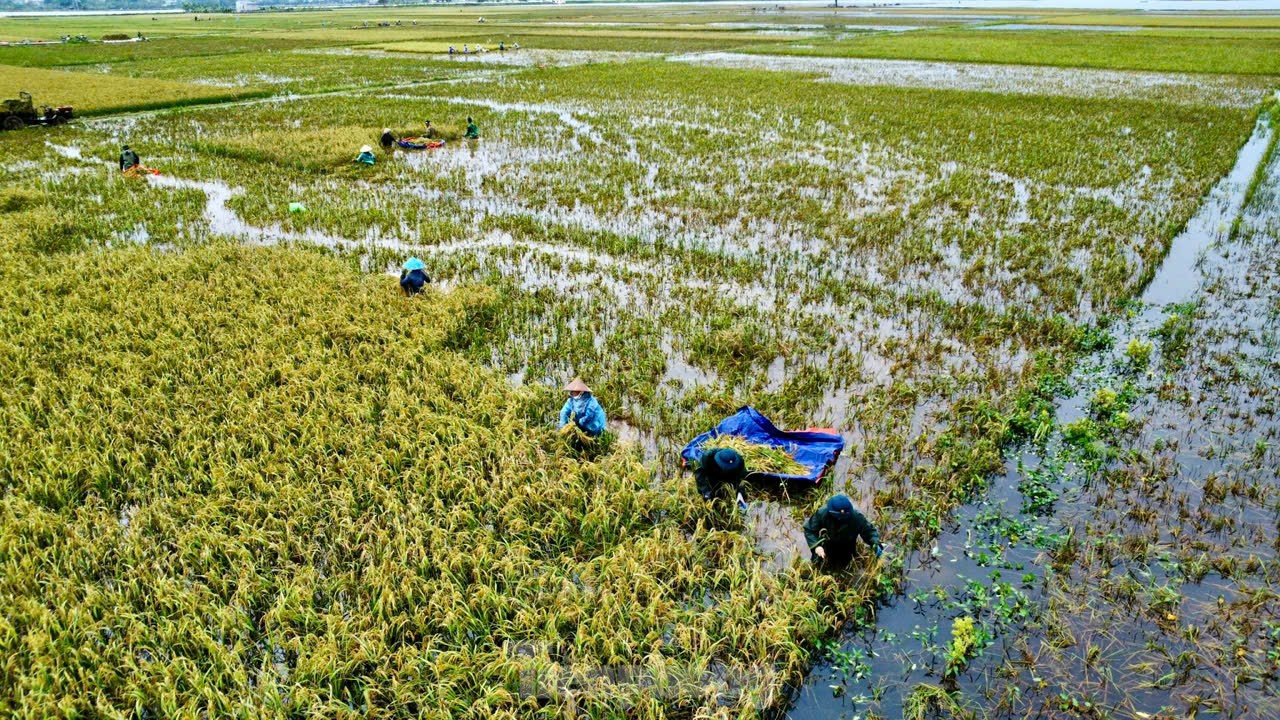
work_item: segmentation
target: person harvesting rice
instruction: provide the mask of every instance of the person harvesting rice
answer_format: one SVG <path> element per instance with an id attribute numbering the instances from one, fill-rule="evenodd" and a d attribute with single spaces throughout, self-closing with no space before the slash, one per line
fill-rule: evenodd
<path id="1" fill-rule="evenodd" d="M 426 274 L 424 262 L 416 257 L 411 257 L 404 263 L 400 277 L 400 285 L 405 294 L 411 296 L 422 292 L 425 286 L 430 283 L 430 277 Z"/>
<path id="2" fill-rule="evenodd" d="M 119 160 L 120 170 L 124 172 L 129 169 L 140 165 L 140 156 L 127 144 L 123 145 Z"/>
<path id="3" fill-rule="evenodd" d="M 864 515 L 854 508 L 849 497 L 842 493 L 834 496 L 804 524 L 805 537 L 813 554 L 812 561 L 839 568 L 847 563 L 858 553 L 857 542 L 859 538 L 872 549 L 877 558 L 881 556 L 883 549 L 877 529 Z"/>
<path id="4" fill-rule="evenodd" d="M 747 506 L 742 493 L 741 484 L 747 473 L 746 463 L 741 453 L 731 447 L 706 450 L 702 455 L 694 472 L 697 490 L 704 500 L 711 501 L 727 487 L 735 497 L 739 510 L 745 510 Z"/>
<path id="5" fill-rule="evenodd" d="M 795 449 L 794 443 L 790 451 L 784 446 L 756 443 L 735 435 L 724 434 L 706 440 L 701 447 L 703 454 L 722 449 L 728 449 L 736 451 L 750 467 L 752 472 L 781 475 L 804 475 L 811 471 L 807 465 L 797 461 L 793 456 Z"/>
<path id="6" fill-rule="evenodd" d="M 601 405 L 594 397 L 590 389 L 581 378 L 576 378 L 564 389 L 570 394 L 563 406 L 560 415 L 560 430 L 564 432 L 573 425 L 589 438 L 594 440 L 602 434 L 606 424 L 606 416 Z"/>

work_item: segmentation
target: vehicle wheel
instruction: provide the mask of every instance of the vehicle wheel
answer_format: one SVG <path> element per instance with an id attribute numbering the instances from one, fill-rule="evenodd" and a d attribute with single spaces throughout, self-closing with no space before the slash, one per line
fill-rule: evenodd
<path id="1" fill-rule="evenodd" d="M 7 130 L 20 130 L 24 128 L 25 124 L 21 118 L 16 116 L 8 116 L 3 122 L 3 128 Z"/>

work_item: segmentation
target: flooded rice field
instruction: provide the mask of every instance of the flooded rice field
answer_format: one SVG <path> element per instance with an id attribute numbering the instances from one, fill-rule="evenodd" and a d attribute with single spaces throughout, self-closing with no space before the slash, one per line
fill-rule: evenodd
<path id="1" fill-rule="evenodd" d="M 931 545 L 910 558 L 902 595 L 876 610 L 873 624 L 848 635 L 796 693 L 791 718 L 916 716 L 917 712 L 983 712 L 986 717 L 1054 716 L 1055 712 L 1093 717 L 1166 717 L 1207 712 L 1225 717 L 1267 717 L 1280 711 L 1280 614 L 1272 556 L 1280 523 L 1280 476 L 1274 446 L 1280 427 L 1275 415 L 1280 321 L 1273 294 L 1280 280 L 1275 245 L 1280 225 L 1280 157 L 1262 165 L 1273 130 L 1262 120 L 1233 167 L 1174 241 L 1168 256 L 1129 314 L 1105 328 L 1106 342 L 1056 388 L 1059 397 L 1033 440 L 1014 447 L 978 501 L 960 510 Z M 1249 181 L 1261 170 L 1261 191 L 1244 207 Z"/>
<path id="2" fill-rule="evenodd" d="M 993 25 L 988 29 L 1014 31 L 1037 31 L 1052 30 L 1082 32 L 1135 32 L 1145 30 L 1143 26 L 1131 25 L 1079 25 L 1048 23 L 1039 24 L 1021 23 L 1006 23 Z"/>
<path id="3" fill-rule="evenodd" d="M 825 406 L 823 422 L 843 427 L 856 416 L 850 407 L 831 406 L 831 397 L 859 398 L 881 384 L 913 375 L 921 390 L 943 379 L 1017 372 L 1030 351 L 1016 335 L 990 347 L 949 335 L 938 304 L 1013 312 L 1015 308 L 1053 300 L 1060 286 L 1029 284 L 1026 275 L 970 253 L 968 237 L 1022 236 L 1047 220 L 1063 229 L 1093 226 L 1100 242 L 1121 239 L 1103 223 L 1124 223 L 1125 231 L 1159 223 L 1194 199 L 1176 203 L 1184 171 L 1161 159 L 1161 144 L 1180 141 L 1176 126 L 1149 140 L 1151 155 L 1115 158 L 1131 169 L 1113 180 L 999 168 L 982 157 L 938 156 L 936 147 L 914 141 L 840 143 L 848 120 L 825 117 L 809 127 L 768 122 L 764 113 L 711 106 L 702 99 L 676 107 L 663 96 L 622 98 L 564 95 L 546 81 L 451 81 L 442 95 L 431 84 L 382 94 L 383 102 L 411 108 L 409 116 L 483 115 L 500 136 L 473 144 L 387 157 L 388 176 L 351 186 L 299 178 L 289 196 L 311 209 L 305 216 L 282 218 L 275 193 L 257 193 L 255 177 L 234 186 L 219 179 L 218 163 L 196 163 L 211 179 L 153 178 L 156 189 L 193 189 L 206 195 L 202 222 L 181 226 L 187 238 L 226 236 L 256 243 L 311 243 L 358 256 L 362 267 L 386 267 L 405 254 L 423 254 L 442 275 L 496 276 L 528 296 L 589 286 L 583 306 L 535 310 L 507 331 L 524 340 L 498 350 L 499 363 L 531 381 L 563 372 L 553 349 L 583 330 L 574 324 L 603 310 L 607 328 L 634 328 L 646 316 L 678 323 L 679 332 L 606 337 L 598 363 L 615 353 L 650 355 L 660 367 L 684 364 L 699 353 L 697 337 L 730 332 L 721 325 L 736 315 L 759 334 L 742 360 L 702 359 L 706 370 L 729 370 L 721 382 L 727 392 L 751 398 L 755 364 L 787 359 L 780 395 L 815 372 L 827 387 L 793 410 L 796 422 Z M 648 381 L 629 405 L 627 420 L 678 443 L 660 409 L 700 389 Z M 903 222 L 930 250 L 868 244 L 841 261 L 848 232 Z M 336 102 L 307 98 L 258 110 L 263 119 L 306 117 Z M 211 116 L 188 120 L 204 143 L 240 129 Z M 1085 287 L 1061 298 L 1084 321 L 1100 300 Z M 1130 282 L 1144 273 L 1142 256 L 1131 250 L 1117 256 Z M 1135 146 L 1134 127 L 1116 121 L 1110 130 L 1118 146 Z M 933 200 L 963 184 L 983 203 Z M 605 182 L 593 196 L 576 191 L 580 178 L 594 176 Z M 918 407 L 945 402 L 946 384 L 916 400 Z M 354 207 L 362 219 L 357 230 L 336 214 Z M 1147 78 L 1126 77 L 1134 93 L 1149 87 Z M 717 128 L 719 141 L 684 124 Z M 727 207 L 714 200 L 727 194 L 736 199 Z M 1202 102 L 1220 101 L 1210 88 Z M 977 139 L 970 128 L 958 140 Z"/>
<path id="4" fill-rule="evenodd" d="M 712 52 L 670 58 L 675 61 L 722 67 L 816 74 L 828 81 L 856 85 L 879 85 L 1019 94 L 1111 98 L 1155 98 L 1192 105 L 1211 104 L 1232 107 L 1249 107 L 1256 104 L 1259 92 L 1268 86 L 1264 83 L 1256 84 L 1227 76 L 1209 78 L 1201 75 L 1026 66 L 1015 66 L 874 59 L 783 56 Z"/>
<path id="5" fill-rule="evenodd" d="M 603 62 L 621 62 L 658 57 L 656 53 L 616 51 L 560 50 L 524 48 L 501 52 L 495 50 L 463 56 L 459 53 L 452 56 L 435 51 L 429 53 L 387 50 L 361 47 L 347 48 L 316 48 L 293 51 L 301 55 L 313 55 L 349 58 L 368 58 L 419 61 L 429 58 L 459 64 L 466 68 L 468 63 L 509 65 L 522 67 L 545 66 L 567 66 Z"/>
<path id="6" fill-rule="evenodd" d="M 513 554 L 488 544 L 415 600 L 454 613 L 428 662 L 461 651 L 465 664 L 545 661 L 572 667 L 577 652 L 641 668 L 658 656 L 726 676 L 746 657 L 764 680 L 725 681 L 718 711 L 793 718 L 1194 717 L 1268 718 L 1280 713 L 1280 608 L 1276 572 L 1280 296 L 1280 161 L 1275 154 L 1275 77 L 786 55 L 778 43 L 843 32 L 889 38 L 941 24 L 1028 20 L 996 27 L 1075 31 L 1014 13 L 840 13 L 804 8 L 705 20 L 555 15 L 562 46 L 492 52 L 506 16 L 409 39 L 346 26 L 343 42 L 261 52 L 255 68 L 235 57 L 165 63 L 135 57 L 87 65 L 97 82 L 143 77 L 254 91 L 216 104 L 119 111 L 50 131 L 42 142 L 6 144 L 4 212 L 19 216 L 21 256 L 93 259 L 140 251 L 194 268 L 137 271 L 204 293 L 205 263 L 252 249 L 311 281 L 309 302 L 281 292 L 272 271 L 246 270 L 291 320 L 263 341 L 310 327 L 309 305 L 327 302 L 332 334 L 296 339 L 298 346 L 350 352 L 354 376 L 335 385 L 378 389 L 339 414 L 353 427 L 410 411 L 366 341 L 341 292 L 397 302 L 377 314 L 432 358 L 390 353 L 420 374 L 425 361 L 470 368 L 423 395 L 434 437 L 441 447 L 466 443 L 465 473 L 503 475 L 502 514 L 476 519 L 438 499 L 394 514 L 457 519 L 470 539 L 558 527 L 578 545 L 543 538 Z M 745 512 L 698 502 L 678 455 L 687 440 L 747 404 L 788 428 L 833 427 L 847 447 L 816 487 L 754 483 Z M 844 492 L 879 525 L 887 552 L 832 575 L 812 569 L 801 523 L 834 492 Z M 610 416 L 599 456 L 550 436 L 565 381 L 585 377 Z M 305 643 L 253 632 L 254 682 L 303 696 Z M 428 119 L 448 140 L 438 150 L 376 150 L 372 166 L 353 161 L 385 128 L 414 137 Z M 132 542 L 155 528 L 152 500 L 135 493 L 102 515 Z M 439 293 L 400 299 L 393 279 L 408 257 L 421 258 Z M 344 684 L 334 705 L 357 715 L 377 705 L 362 677 Z M 115 172 L 119 146 L 127 141 L 158 174 L 130 180 Z M 266 397 L 304 379 L 284 366 L 244 393 Z M 599 50 L 610 27 L 707 38 L 641 37 Z M 434 419 L 448 401 L 484 416 L 456 429 Z M 378 460 L 417 482 L 398 437 Z M 531 706 L 495 694 L 478 713 L 522 715 Z M 549 593 L 592 615 L 544 617 Z M 513 461 L 484 454 L 519 424 Z M 208 323 L 262 322 L 275 309 L 256 308 Z M 536 523 L 504 508 L 514 496 L 547 515 Z M 491 52 L 440 57 L 455 36 Z M 409 602 L 389 589 L 377 607 L 394 615 Z M 716 51 L 729 32 L 764 36 Z M 508 603 L 509 582 L 541 599 Z M 322 585 L 334 570 L 327 559 L 308 569 Z M 312 622 L 279 608 L 271 622 Z M 480 139 L 460 139 L 469 117 L 478 123 Z M 646 637 L 610 643 L 632 624 Z M 587 535 L 609 536 L 608 560 Z M 589 510 L 554 510 L 555 497 Z M 36 273 L 57 263 L 21 260 Z M 469 476 L 466 492 L 490 492 Z"/>

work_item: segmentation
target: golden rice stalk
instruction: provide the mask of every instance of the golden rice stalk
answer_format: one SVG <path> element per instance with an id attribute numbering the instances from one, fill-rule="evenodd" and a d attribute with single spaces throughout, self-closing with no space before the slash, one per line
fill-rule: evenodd
<path id="1" fill-rule="evenodd" d="M 743 456 L 748 472 L 766 473 L 785 475 L 807 475 L 811 468 L 795 459 L 792 453 L 778 446 L 753 443 L 739 436 L 729 435 L 719 435 L 704 442 L 701 449 L 704 454 L 723 448 L 735 450 Z"/>

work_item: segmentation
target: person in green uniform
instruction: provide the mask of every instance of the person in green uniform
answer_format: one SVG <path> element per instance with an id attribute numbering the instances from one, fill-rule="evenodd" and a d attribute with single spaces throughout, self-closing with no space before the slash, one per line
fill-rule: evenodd
<path id="1" fill-rule="evenodd" d="M 864 515 L 854 508 L 849 497 L 842 493 L 834 496 L 804 524 L 804 532 L 815 563 L 838 567 L 847 564 L 858 552 L 857 543 L 859 539 L 873 550 L 877 558 L 881 556 L 883 549 L 877 529 Z"/>
<path id="2" fill-rule="evenodd" d="M 127 144 L 123 145 L 119 160 L 120 170 L 123 172 L 133 167 L 140 165 L 140 156 Z"/>

